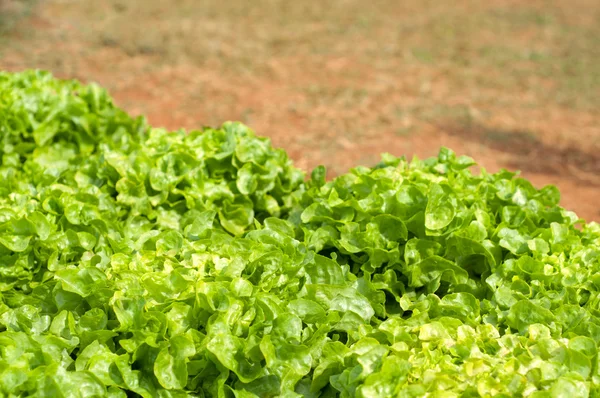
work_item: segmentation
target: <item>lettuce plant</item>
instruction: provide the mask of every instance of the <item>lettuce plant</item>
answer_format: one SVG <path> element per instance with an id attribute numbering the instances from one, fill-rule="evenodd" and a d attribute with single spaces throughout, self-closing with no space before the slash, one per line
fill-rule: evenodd
<path id="1" fill-rule="evenodd" d="M 101 87 L 57 80 L 46 72 L 0 73 L 0 396 L 73 397 L 458 397 L 584 397 L 600 395 L 598 344 L 600 340 L 600 225 L 586 223 L 559 206 L 559 192 L 550 185 L 539 190 L 513 172 L 472 173 L 473 160 L 443 148 L 436 158 L 409 161 L 386 154 L 374 168 L 359 167 L 327 183 L 324 168 L 316 168 L 308 181 L 283 152 L 238 122 L 191 132 L 159 130 L 117 108 Z"/>

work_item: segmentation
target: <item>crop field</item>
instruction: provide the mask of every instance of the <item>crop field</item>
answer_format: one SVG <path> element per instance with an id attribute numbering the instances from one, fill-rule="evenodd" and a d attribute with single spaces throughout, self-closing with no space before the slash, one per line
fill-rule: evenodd
<path id="1" fill-rule="evenodd" d="M 150 0 L 146 1 L 0 0 L 0 397 L 129 398 L 317 398 L 600 397 L 600 213 L 600 113 L 600 5 L 590 1 L 460 1 L 456 3 L 340 0 L 332 2 Z"/>
<path id="2" fill-rule="evenodd" d="M 224 120 L 240 120 L 288 151 L 298 166 L 308 169 L 323 163 L 331 177 L 355 165 L 375 165 L 381 152 L 422 157 L 434 155 L 442 144 L 474 157 L 488 170 L 517 169 L 539 186 L 554 182 L 564 195 L 562 203 L 587 219 L 600 219 L 596 198 L 600 193 L 600 45 L 600 4 L 593 0 L 476 1 L 464 0 L 450 4 L 434 1 L 375 1 L 366 6 L 359 0 L 334 1 L 330 4 L 314 1 L 294 3 L 274 0 L 240 1 L 191 1 L 130 0 L 78 1 L 58 0 L 32 1 L 1 0 L 0 5 L 0 69 L 12 71 L 42 67 L 58 76 L 98 82 L 109 90 L 120 106 L 133 113 L 146 115 L 153 124 L 172 128 L 220 125 Z"/>
<path id="3" fill-rule="evenodd" d="M 325 169 L 317 166 L 307 179 L 286 154 L 239 122 L 226 122 L 218 128 L 170 131 L 154 127 L 120 109 L 99 85 L 57 80 L 45 71 L 0 73 L 0 377 L 0 396 L 92 397 L 216 397 L 365 398 L 410 397 L 596 397 L 600 394 L 599 359 L 600 321 L 598 314 L 600 263 L 600 223 L 588 223 L 558 205 L 560 194 L 552 184 L 538 190 L 527 180 L 505 170 L 492 174 L 476 169 L 474 160 L 442 147 L 437 156 L 420 161 L 385 155 L 375 168 L 357 167 L 327 182 Z"/>

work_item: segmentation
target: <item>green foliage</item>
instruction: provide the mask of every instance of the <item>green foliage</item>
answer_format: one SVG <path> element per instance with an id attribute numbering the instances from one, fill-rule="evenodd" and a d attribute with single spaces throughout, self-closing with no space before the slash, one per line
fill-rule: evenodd
<path id="1" fill-rule="evenodd" d="M 218 129 L 169 133 L 127 116 L 98 86 L 58 81 L 42 71 L 0 75 L 0 396 L 127 397 L 373 397 L 470 396 L 586 397 L 600 394 L 598 344 L 600 340 L 599 295 L 600 225 L 588 224 L 558 206 L 559 192 L 552 186 L 539 190 L 510 172 L 474 175 L 469 169 L 475 162 L 443 148 L 437 158 L 410 161 L 386 155 L 376 168 L 357 168 L 327 183 L 324 168 L 316 168 L 307 182 L 283 152 L 239 123 L 227 123 Z"/>

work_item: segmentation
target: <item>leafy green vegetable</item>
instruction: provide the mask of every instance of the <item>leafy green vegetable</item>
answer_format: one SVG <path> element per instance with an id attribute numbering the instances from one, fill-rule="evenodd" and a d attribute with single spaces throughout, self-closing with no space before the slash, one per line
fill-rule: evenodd
<path id="1" fill-rule="evenodd" d="M 442 148 L 437 158 L 408 161 L 388 155 L 374 168 L 359 167 L 327 183 L 324 168 L 316 168 L 307 182 L 284 153 L 239 123 L 225 123 L 222 128 L 171 132 L 153 128 L 119 110 L 101 87 L 56 80 L 45 72 L 0 73 L 0 396 L 106 397 L 372 397 L 471 396 L 584 397 L 600 395 L 598 344 L 600 340 L 600 225 L 583 221 L 558 206 L 559 192 L 553 187 L 538 189 L 510 172 L 472 174 L 473 161 Z"/>

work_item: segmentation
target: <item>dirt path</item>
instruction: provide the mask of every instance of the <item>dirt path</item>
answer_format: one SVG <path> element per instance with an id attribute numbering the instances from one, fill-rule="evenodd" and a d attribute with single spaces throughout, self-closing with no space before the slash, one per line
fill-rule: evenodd
<path id="1" fill-rule="evenodd" d="M 193 1 L 181 0 L 178 7 L 165 7 L 159 0 L 137 1 L 69 2 L 50 0 L 39 4 L 0 40 L 0 70 L 48 69 L 59 76 L 97 82 L 108 88 L 119 104 L 132 113 L 147 115 L 152 124 L 177 129 L 219 124 L 226 120 L 241 120 L 286 149 L 302 169 L 325 164 L 333 176 L 353 166 L 375 164 L 381 152 L 418 157 L 433 156 L 442 145 L 473 157 L 490 172 L 500 168 L 519 169 L 537 185 L 556 184 L 563 194 L 563 204 L 588 220 L 600 220 L 600 207 L 595 200 L 600 193 L 600 53 L 592 38 L 600 35 L 600 4 L 583 0 L 571 1 L 567 8 L 559 0 L 548 2 L 493 1 L 484 5 L 474 1 L 460 1 L 455 8 L 425 0 L 420 6 L 409 2 L 384 1 L 367 9 L 360 0 L 335 3 L 329 10 L 316 2 L 288 6 L 263 0 L 269 17 L 239 1 L 230 2 L 229 10 L 210 0 L 201 10 Z"/>

